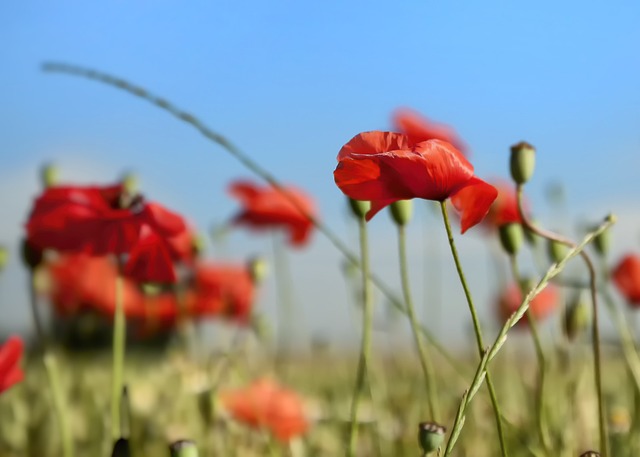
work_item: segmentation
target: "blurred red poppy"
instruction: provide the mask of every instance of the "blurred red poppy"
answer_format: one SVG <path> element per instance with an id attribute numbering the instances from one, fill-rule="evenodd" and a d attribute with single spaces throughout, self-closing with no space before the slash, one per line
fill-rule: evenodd
<path id="1" fill-rule="evenodd" d="M 107 187 L 79 187 L 65 186 L 48 188 L 37 198 L 26 225 L 29 243 L 34 247 L 65 252 L 82 252 L 94 255 L 113 254 L 117 256 L 129 254 L 125 272 L 139 281 L 174 282 L 176 278 L 171 260 L 178 254 L 171 250 L 170 239 L 179 235 L 187 229 L 182 218 L 158 204 L 144 201 L 140 195 L 129 195 L 121 184 Z"/>
<path id="2" fill-rule="evenodd" d="M 612 278 L 619 291 L 626 299 L 629 305 L 636 307 L 640 306 L 640 256 L 633 254 L 627 254 L 620 261 L 612 272 Z"/>
<path id="3" fill-rule="evenodd" d="M 266 379 L 259 379 L 246 388 L 221 392 L 220 397 L 223 405 L 235 419 L 255 428 L 263 428 L 268 430 L 280 441 L 285 442 L 306 432 L 308 428 L 308 422 L 303 409 L 302 401 L 296 393 L 280 386 L 272 380 Z"/>
<path id="4" fill-rule="evenodd" d="M 473 165 L 450 143 L 435 139 L 414 144 L 408 136 L 390 132 L 373 131 L 358 134 L 342 147 L 338 155 L 338 165 L 334 173 L 335 182 L 342 191 L 352 199 L 371 201 L 371 208 L 365 217 L 368 221 L 379 211 L 395 201 L 416 198 L 439 201 L 454 197 L 451 202 L 461 214 L 462 233 L 482 220 L 498 193 L 494 187 L 474 176 Z"/>
<path id="5" fill-rule="evenodd" d="M 491 206 L 487 215 L 484 219 L 482 225 L 489 229 L 496 229 L 503 225 L 510 223 L 523 223 L 519 214 L 515 188 L 511 184 L 504 181 L 492 181 L 491 184 L 498 190 L 498 196 Z M 451 199 L 454 200 L 461 197 L 456 196 Z M 525 211 L 526 209 L 526 201 L 525 203 Z"/>
<path id="6" fill-rule="evenodd" d="M 412 142 L 416 143 L 433 139 L 441 140 L 451 144 L 464 154 L 467 152 L 467 146 L 456 133 L 452 128 L 446 125 L 434 122 L 430 120 L 413 110 L 406 108 L 401 108 L 396 111 L 392 117 L 393 124 L 399 132 L 409 137 Z"/>
<path id="7" fill-rule="evenodd" d="M 540 321 L 549 316 L 558 305 L 559 297 L 557 289 L 553 285 L 548 285 L 530 302 L 530 313 L 536 321 Z M 497 301 L 497 309 L 500 322 L 505 322 L 520 306 L 523 299 L 523 295 L 520 288 L 517 284 L 511 284 L 502 292 Z M 518 321 L 517 325 L 522 327 L 528 326 L 528 319 L 526 314 Z"/>
<path id="8" fill-rule="evenodd" d="M 12 336 L 0 347 L 0 394 L 14 385 L 22 381 L 24 376 L 23 372 L 19 365 L 23 350 L 23 344 L 20 338 Z"/>
<path id="9" fill-rule="evenodd" d="M 306 215 L 316 216 L 316 210 L 315 205 L 311 198 L 302 191 L 293 187 L 285 187 L 288 197 L 280 191 L 272 187 L 262 187 L 247 181 L 235 181 L 228 188 L 230 195 L 239 200 L 243 208 L 233 219 L 233 224 L 246 226 L 255 229 L 262 229 L 283 228 L 288 232 L 290 244 L 294 246 L 303 246 L 309 241 L 313 228 L 313 224 Z M 295 200 L 300 207 L 296 206 L 291 200 Z M 304 213 L 299 209 L 304 209 Z"/>
<path id="10" fill-rule="evenodd" d="M 212 263 L 208 264 L 197 264 L 194 274 L 193 295 L 190 299 L 194 301 L 190 307 L 194 315 L 205 316 L 223 316 L 240 323 L 246 323 L 250 320 L 255 294 L 255 287 L 249 270 L 246 265 Z"/>

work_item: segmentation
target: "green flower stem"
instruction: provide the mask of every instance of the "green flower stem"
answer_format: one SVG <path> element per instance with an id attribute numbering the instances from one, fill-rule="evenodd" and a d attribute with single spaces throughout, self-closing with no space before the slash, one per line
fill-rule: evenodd
<path id="1" fill-rule="evenodd" d="M 359 267 L 359 260 L 331 229 L 321 221 L 306 211 L 300 204 L 282 185 L 273 175 L 243 152 L 220 133 L 214 131 L 193 115 L 182 110 L 165 99 L 151 93 L 142 87 L 132 84 L 125 80 L 97 71 L 77 66 L 59 63 L 44 63 L 42 67 L 43 71 L 48 72 L 62 73 L 82 77 L 103 83 L 127 92 L 135 96 L 145 100 L 198 130 L 206 138 L 221 147 L 249 170 L 263 179 L 286 197 L 329 241 L 346 259 Z M 432 334 L 429 330 L 421 326 L 420 330 L 427 339 L 454 369 L 461 379 L 466 380 L 468 373 Z M 378 276 L 369 273 L 369 280 L 376 286 L 395 308 L 406 315 L 407 311 L 404 307 L 402 302 Z"/>
<path id="2" fill-rule="evenodd" d="M 439 422 L 440 418 L 435 372 L 428 348 L 422 339 L 416 315 L 411 293 L 409 281 L 409 275 L 406 248 L 406 230 L 404 225 L 398 225 L 398 245 L 400 264 L 400 271 L 403 294 L 405 299 L 407 312 L 419 357 L 427 391 L 429 409 L 429 413 L 432 421 Z"/>
<path id="3" fill-rule="evenodd" d="M 526 313 L 535 350 L 538 363 L 538 373 L 536 399 L 536 422 L 540 441 L 546 454 L 552 456 L 552 448 L 546 424 L 546 417 L 544 401 L 545 395 L 545 389 L 546 371 L 548 367 L 539 335 L 537 323 L 532 313 L 530 308 L 527 308 Z M 519 285 L 523 298 L 528 291 L 523 287 L 516 256 L 510 255 L 510 263 L 514 279 Z"/>
<path id="4" fill-rule="evenodd" d="M 282 241 L 276 234 L 273 234 L 274 273 L 276 285 L 278 324 L 278 336 L 276 362 L 276 369 L 277 371 L 285 365 L 289 355 L 291 348 L 294 317 L 294 309 L 291 276 L 286 254 Z"/>
<path id="5" fill-rule="evenodd" d="M 112 384 L 111 415 L 111 429 L 112 437 L 114 441 L 121 437 L 121 400 L 122 390 L 124 385 L 123 380 L 124 363 L 126 340 L 126 324 L 124 312 L 123 293 L 123 284 L 122 269 L 119 264 L 115 285 L 115 306 L 113 336 L 113 361 Z"/>
<path id="6" fill-rule="evenodd" d="M 63 457 L 73 457 L 74 453 L 73 438 L 69 427 L 69 423 L 65 407 L 64 396 L 61 384 L 59 371 L 54 354 L 49 346 L 49 343 L 44 332 L 44 328 L 38 312 L 34 270 L 30 268 L 29 273 L 29 293 L 30 303 L 36 331 L 37 340 L 43 355 L 43 363 L 45 370 L 54 405 L 55 414 L 57 419 L 63 450 Z"/>
<path id="7" fill-rule="evenodd" d="M 362 286 L 362 335 L 360 353 L 356 377 L 356 381 L 352 398 L 350 418 L 350 429 L 347 450 L 347 456 L 352 457 L 356 455 L 356 451 L 358 436 L 358 421 L 359 405 L 364 392 L 364 388 L 368 378 L 367 374 L 370 366 L 371 340 L 372 330 L 373 315 L 371 291 L 369 277 L 369 261 L 368 242 L 366 222 L 363 217 L 358 220 L 359 226 L 359 231 L 361 258 Z"/>
<path id="8" fill-rule="evenodd" d="M 585 251 L 580 251 L 579 254 L 583 260 L 588 269 L 590 278 L 590 289 L 592 304 L 592 347 L 594 362 L 594 374 L 596 390 L 598 402 L 598 422 L 599 428 L 600 450 L 602 457 L 609 457 L 609 452 L 607 428 L 602 383 L 602 367 L 600 345 L 600 341 L 597 294 L 597 278 L 594 265 L 589 256 Z M 544 238 L 561 243 L 572 249 L 576 248 L 576 244 L 571 240 L 546 230 L 540 228 L 533 224 L 524 211 L 523 200 L 523 184 L 517 184 L 516 191 L 518 211 L 523 224 L 527 229 Z"/>
<path id="9" fill-rule="evenodd" d="M 472 319 L 479 353 L 481 359 L 485 357 L 485 348 L 480 324 L 470 291 L 467 284 L 455 244 L 453 235 L 447 211 L 446 201 L 441 201 L 441 210 L 446 231 L 451 251 L 459 278 L 468 304 Z M 486 380 L 495 416 L 496 426 L 499 438 L 501 453 L 502 457 L 508 457 L 506 446 L 506 442 L 501 417 L 501 413 L 491 376 L 488 370 L 486 372 Z"/>

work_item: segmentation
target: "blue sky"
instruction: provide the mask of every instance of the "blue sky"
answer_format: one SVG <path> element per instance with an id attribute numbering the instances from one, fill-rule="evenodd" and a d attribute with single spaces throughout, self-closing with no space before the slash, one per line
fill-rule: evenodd
<path id="1" fill-rule="evenodd" d="M 470 2 L 290 1 L 252 2 L 102 1 L 36 1 L 0 3 L 0 160 L 3 181 L 24 184 L 27 191 L 0 198 L 5 208 L 14 207 L 16 198 L 26 206 L 36 189 L 36 169 L 41 162 L 55 159 L 69 178 L 109 181 L 125 170 L 137 171 L 150 195 L 185 213 L 201 230 L 231 214 L 236 206 L 223 191 L 231 178 L 251 175 L 224 152 L 166 114 L 130 96 L 92 82 L 64 76 L 43 74 L 38 68 L 43 61 L 60 61 L 91 67 L 118 75 L 144 86 L 196 114 L 285 181 L 300 185 L 316 196 L 326 221 L 344 234 L 344 203 L 331 175 L 338 149 L 359 131 L 389 128 L 389 114 L 398 106 L 411 106 L 432 118 L 453 125 L 471 147 L 476 170 L 482 177 L 507 176 L 508 147 L 523 138 L 538 147 L 538 167 L 529 191 L 535 206 L 544 206 L 544 188 L 550 181 L 563 180 L 574 216 L 595 219 L 607 208 L 638 211 L 640 151 L 640 60 L 638 56 L 640 5 L 636 2 Z M 26 207 L 19 213 L 4 211 L 5 238 L 18 233 Z M 373 229 L 383 237 L 390 228 L 387 221 L 376 220 Z M 313 262 L 314 256 L 296 253 L 299 262 Z M 618 247 L 637 246 L 637 226 L 634 237 Z"/>

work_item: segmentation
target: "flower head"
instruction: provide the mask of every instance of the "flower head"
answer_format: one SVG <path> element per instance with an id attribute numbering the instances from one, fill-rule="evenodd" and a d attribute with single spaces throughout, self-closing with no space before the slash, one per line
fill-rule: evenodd
<path id="1" fill-rule="evenodd" d="M 24 376 L 23 372 L 19 365 L 23 350 L 23 344 L 20 338 L 12 336 L 0 347 L 0 393 L 5 391 L 22 380 Z"/>
<path id="2" fill-rule="evenodd" d="M 474 176 L 473 166 L 454 146 L 441 140 L 435 139 L 415 143 L 406 135 L 390 132 L 372 131 L 358 134 L 342 147 L 338 155 L 338 165 L 334 173 L 335 182 L 344 194 L 353 199 L 371 201 L 371 208 L 366 217 L 368 221 L 379 211 L 395 201 L 416 198 L 439 201 L 444 201 L 452 196 L 452 203 L 461 214 L 462 233 L 483 219 L 497 195 L 496 188 Z"/>
<path id="3" fill-rule="evenodd" d="M 619 291 L 626 299 L 630 305 L 636 307 L 640 306 L 640 256 L 633 254 L 626 254 L 620 261 L 612 272 L 612 278 Z"/>
<path id="4" fill-rule="evenodd" d="M 550 315 L 556 307 L 559 300 L 558 290 L 553 285 L 547 285 L 530 303 L 529 307 L 530 313 L 536 321 L 542 320 Z M 508 286 L 499 296 L 497 302 L 497 309 L 500 322 L 505 322 L 521 305 L 523 298 L 520 286 L 514 283 Z M 526 315 L 519 320 L 517 326 L 525 327 L 529 324 Z"/>
<path id="5" fill-rule="evenodd" d="M 316 210 L 312 199 L 302 191 L 293 187 L 287 187 L 282 190 L 288 194 L 286 195 L 281 191 L 270 186 L 262 187 L 247 181 L 238 180 L 233 182 L 228 188 L 229 194 L 241 202 L 242 208 L 238 214 L 233 218 L 233 224 L 245 226 L 258 230 L 263 229 L 283 228 L 288 232 L 290 243 L 295 246 L 304 246 L 309 240 L 313 228 L 313 224 L 308 216 L 316 217 Z M 292 199 L 298 204 L 293 204 Z"/>
<path id="6" fill-rule="evenodd" d="M 400 108 L 392 116 L 393 123 L 396 129 L 401 133 L 409 137 L 411 141 L 415 143 L 435 139 L 441 140 L 451 144 L 464 154 L 466 154 L 467 146 L 451 127 L 431 121 L 417 112 L 407 108 Z"/>
<path id="7" fill-rule="evenodd" d="M 498 191 L 498 196 L 491 206 L 487 215 L 484 221 L 488 227 L 494 228 L 498 228 L 503 225 L 510 223 L 523 223 L 519 213 L 516 192 L 512 185 L 503 181 L 493 182 L 493 184 Z"/>
<path id="8" fill-rule="evenodd" d="M 263 428 L 269 430 L 279 441 L 286 442 L 293 438 L 306 432 L 309 425 L 303 409 L 302 401 L 296 393 L 280 386 L 276 382 L 269 379 L 261 379 L 242 389 L 221 392 L 221 401 L 224 406 L 235 419 L 255 428 Z"/>

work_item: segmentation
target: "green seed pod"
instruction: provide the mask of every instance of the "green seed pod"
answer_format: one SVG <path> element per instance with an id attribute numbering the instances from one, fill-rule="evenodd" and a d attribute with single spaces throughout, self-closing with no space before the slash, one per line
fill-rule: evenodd
<path id="1" fill-rule="evenodd" d="M 595 249 L 598 254 L 603 257 L 607 255 L 610 249 L 611 241 L 611 232 L 609 227 L 605 230 L 594 238 L 593 243 Z"/>
<path id="2" fill-rule="evenodd" d="M 420 445 L 424 453 L 427 454 L 433 452 L 443 443 L 446 430 L 444 426 L 431 422 L 423 422 L 419 424 L 419 430 L 418 437 Z"/>
<path id="3" fill-rule="evenodd" d="M 403 226 L 407 225 L 410 221 L 412 217 L 413 209 L 413 204 L 411 200 L 400 200 L 395 202 L 390 205 L 390 209 L 393 221 L 399 226 Z"/>
<path id="4" fill-rule="evenodd" d="M 180 440 L 170 444 L 169 449 L 171 457 L 198 457 L 199 454 L 195 442 L 188 440 Z"/>
<path id="5" fill-rule="evenodd" d="M 43 165 L 40 171 L 40 176 L 42 185 L 44 189 L 52 187 L 59 183 L 59 169 L 54 163 L 48 163 Z"/>
<path id="6" fill-rule="evenodd" d="M 129 441 L 125 438 L 119 438 L 114 444 L 112 452 L 111 457 L 128 457 L 131 455 L 130 450 Z"/>
<path id="7" fill-rule="evenodd" d="M 513 180 L 518 184 L 525 184 L 532 177 L 535 167 L 535 148 L 531 145 L 525 142 L 521 142 L 511 147 L 510 169 Z"/>
<path id="8" fill-rule="evenodd" d="M 591 308 L 588 302 L 585 298 L 583 294 L 578 294 L 571 303 L 566 308 L 564 318 L 564 329 L 565 335 L 569 341 L 573 341 L 578 337 L 586 332 L 590 327 L 592 321 Z"/>
<path id="9" fill-rule="evenodd" d="M 510 255 L 515 255 L 520 249 L 523 243 L 524 235 L 521 224 L 517 223 L 509 223 L 499 226 L 499 235 L 501 244 L 504 250 Z"/>
<path id="10" fill-rule="evenodd" d="M 253 256 L 249 261 L 249 265 L 248 265 L 251 277 L 253 282 L 257 285 L 262 283 L 266 277 L 268 273 L 268 264 L 263 258 L 258 256 Z"/>
<path id="11" fill-rule="evenodd" d="M 0 272 L 2 272 L 6 266 L 8 262 L 9 256 L 8 250 L 5 246 L 1 245 L 0 246 Z"/>
<path id="12" fill-rule="evenodd" d="M 371 205 L 369 201 L 364 201 L 356 200 L 349 198 L 349 205 L 353 215 L 359 219 L 364 218 L 366 214 L 370 209 Z"/>
<path id="13" fill-rule="evenodd" d="M 559 262 L 566 256 L 569 251 L 569 247 L 564 244 L 554 240 L 548 240 L 547 249 L 548 254 L 550 258 L 553 262 Z"/>

